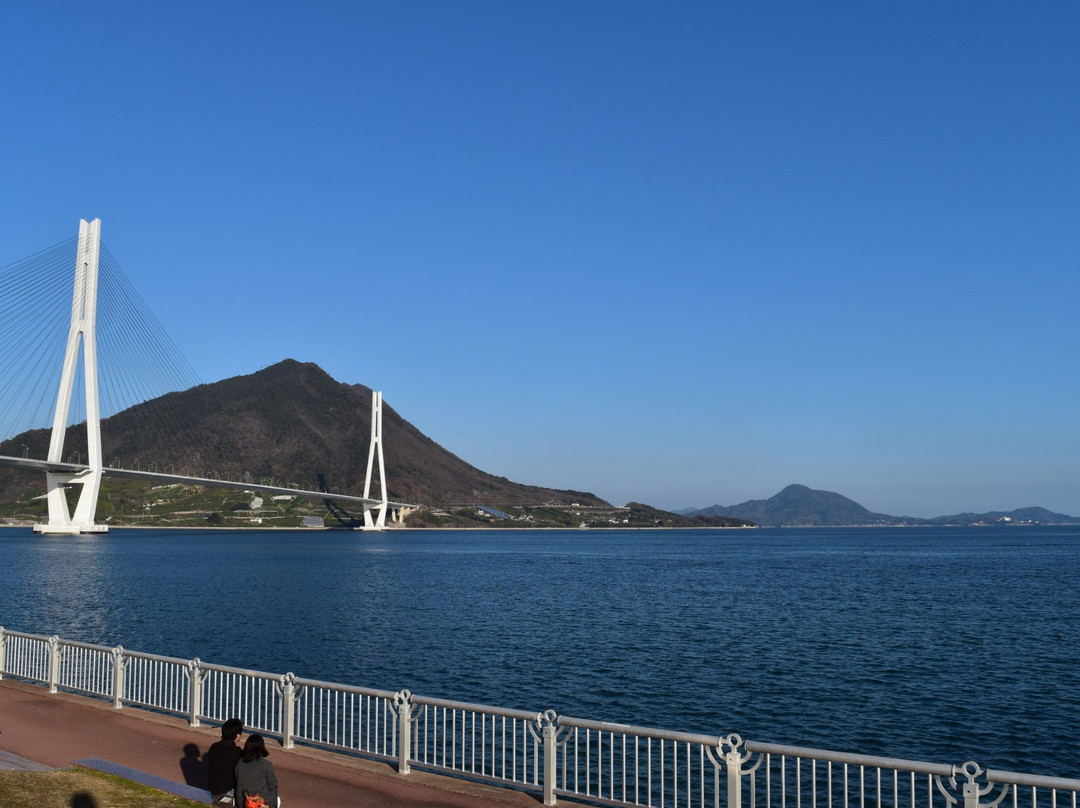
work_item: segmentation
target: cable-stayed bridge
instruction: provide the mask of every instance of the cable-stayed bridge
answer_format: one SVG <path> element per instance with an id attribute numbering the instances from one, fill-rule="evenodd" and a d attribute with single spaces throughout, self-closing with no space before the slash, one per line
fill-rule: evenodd
<path id="1" fill-rule="evenodd" d="M 190 391 L 201 389 L 193 371 L 101 244 L 101 221 L 81 221 L 78 237 L 0 270 L 0 444 L 8 443 L 8 454 L 0 453 L 0 466 L 45 473 L 48 520 L 35 525 L 35 532 L 67 534 L 107 532 L 107 525 L 95 521 L 102 477 L 149 480 L 163 485 L 177 483 L 335 501 L 364 512 L 364 529 L 384 529 L 387 517 L 416 506 L 388 500 L 382 441 L 382 394 L 372 392 L 371 434 L 363 496 L 263 482 L 173 473 L 158 468 L 124 467 L 116 457 L 105 463 L 100 422 L 113 413 L 136 413 L 138 434 L 183 436 L 186 422 L 182 408 L 166 416 L 163 409 L 138 405 L 183 390 L 185 407 L 198 400 Z M 10 442 L 19 435 L 42 434 L 51 420 L 45 457 L 30 457 L 29 437 L 13 454 Z M 372 497 L 372 485 L 377 476 L 379 494 Z"/>

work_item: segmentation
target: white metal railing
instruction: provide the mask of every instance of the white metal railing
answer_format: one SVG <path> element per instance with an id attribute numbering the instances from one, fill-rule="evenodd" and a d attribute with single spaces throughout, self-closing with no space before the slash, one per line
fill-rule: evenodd
<path id="1" fill-rule="evenodd" d="M 353 752 L 377 759 L 396 760 L 398 723 L 395 692 L 366 689 L 298 678 L 292 680 L 294 688 L 294 719 L 289 738 L 310 745 Z"/>
<path id="2" fill-rule="evenodd" d="M 539 713 L 480 705 L 419 696 L 413 696 L 402 701 L 411 705 L 408 725 L 412 729 L 410 758 L 415 765 L 454 775 L 536 789 L 542 787 L 541 762 L 542 737 L 538 732 Z"/>
<path id="3" fill-rule="evenodd" d="M 55 670 L 52 657 L 59 640 L 58 636 L 49 638 L 12 632 L 4 632 L 0 638 L 0 675 L 6 674 L 31 681 L 48 684 L 52 693 L 57 691 L 50 678 L 51 672 Z"/>
<path id="4" fill-rule="evenodd" d="M 413 695 L 407 690 L 375 690 L 205 663 L 4 630 L 0 626 L 0 678 L 7 676 L 112 701 L 116 709 L 132 706 L 185 717 L 191 726 L 239 717 L 249 729 L 280 737 L 285 749 L 297 742 L 395 763 L 403 775 L 413 767 L 543 794 L 544 805 L 555 805 L 559 797 L 603 805 L 658 808 L 940 808 L 1048 808 L 1080 808 L 1080 780 L 985 769 L 972 761 L 951 765 L 746 741 L 736 734 L 716 737 L 573 718 L 550 711 L 522 711 Z"/>
<path id="5" fill-rule="evenodd" d="M 645 728 L 559 716 L 555 744 L 558 748 L 555 794 L 616 805 L 701 806 L 716 805 L 722 765 L 715 756 L 715 750 L 722 740 L 717 737 Z"/>
<path id="6" fill-rule="evenodd" d="M 115 651 L 122 674 L 117 678 L 122 684 L 115 693 L 100 695 L 111 695 L 116 708 L 129 704 L 147 709 L 185 716 L 191 716 L 191 672 L 198 662 L 131 651 L 118 647 Z"/>
<path id="7" fill-rule="evenodd" d="M 231 717 L 240 718 L 246 727 L 271 735 L 284 735 L 285 689 L 292 675 L 283 676 L 204 663 L 194 659 L 192 669 L 192 688 L 191 723 L 196 726 L 202 718 L 220 723 Z"/>
<path id="8" fill-rule="evenodd" d="M 956 776 L 957 769 L 950 765 L 785 746 L 747 741 L 744 745 L 746 755 L 754 756 L 749 783 L 749 805 L 808 806 L 843 806 L 873 804 L 906 808 L 930 808 L 955 804 L 957 785 L 948 781 Z"/>
<path id="9" fill-rule="evenodd" d="M 55 673 L 53 692 L 57 688 L 94 695 L 113 692 L 112 678 L 115 672 L 115 651 L 109 649 L 77 642 L 60 642 L 58 638 L 49 638 L 50 646 L 55 648 L 58 663 Z"/>

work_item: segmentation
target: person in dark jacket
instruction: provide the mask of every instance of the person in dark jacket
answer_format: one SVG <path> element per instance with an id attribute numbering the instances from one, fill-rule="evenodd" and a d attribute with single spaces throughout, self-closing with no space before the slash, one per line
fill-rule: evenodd
<path id="1" fill-rule="evenodd" d="M 246 740 L 241 758 L 235 767 L 236 781 L 235 791 L 237 804 L 243 807 L 246 795 L 260 795 L 270 808 L 275 808 L 279 805 L 278 796 L 278 784 L 274 767 L 268 759 L 269 754 L 262 736 L 258 734 L 250 734 Z"/>
<path id="2" fill-rule="evenodd" d="M 206 753 L 209 789 L 213 798 L 213 804 L 226 806 L 236 804 L 234 797 L 235 781 L 235 767 L 242 754 L 242 750 L 239 744 L 239 737 L 243 731 L 243 722 L 237 718 L 229 718 L 221 727 L 221 739 L 213 744 Z"/>

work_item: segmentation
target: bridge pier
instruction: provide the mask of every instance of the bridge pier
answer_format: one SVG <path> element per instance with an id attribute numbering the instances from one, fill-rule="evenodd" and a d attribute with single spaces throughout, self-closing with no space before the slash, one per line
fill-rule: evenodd
<path id="1" fill-rule="evenodd" d="M 108 533 L 107 525 L 94 523 L 101 473 L 95 473 L 92 468 L 74 474 L 46 472 L 47 486 L 48 522 L 34 524 L 33 531 L 39 534 L 61 534 Z M 75 485 L 80 486 L 80 492 L 74 516 L 71 515 L 67 499 L 67 489 Z"/>

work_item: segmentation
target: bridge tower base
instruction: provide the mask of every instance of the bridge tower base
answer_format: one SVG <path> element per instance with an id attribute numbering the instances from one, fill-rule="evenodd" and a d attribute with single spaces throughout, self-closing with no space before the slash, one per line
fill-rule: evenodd
<path id="1" fill-rule="evenodd" d="M 75 273 L 70 326 L 51 436 L 48 461 L 62 464 L 65 438 L 81 346 L 85 387 L 87 452 L 86 469 L 70 472 L 46 472 L 47 488 L 48 522 L 34 525 L 35 533 L 55 534 L 103 533 L 109 531 L 107 526 L 94 523 L 103 469 L 102 458 L 96 336 L 96 316 L 101 219 L 95 219 L 91 223 L 81 219 Z M 74 513 L 69 509 L 67 488 L 79 486 L 79 493 Z"/>

